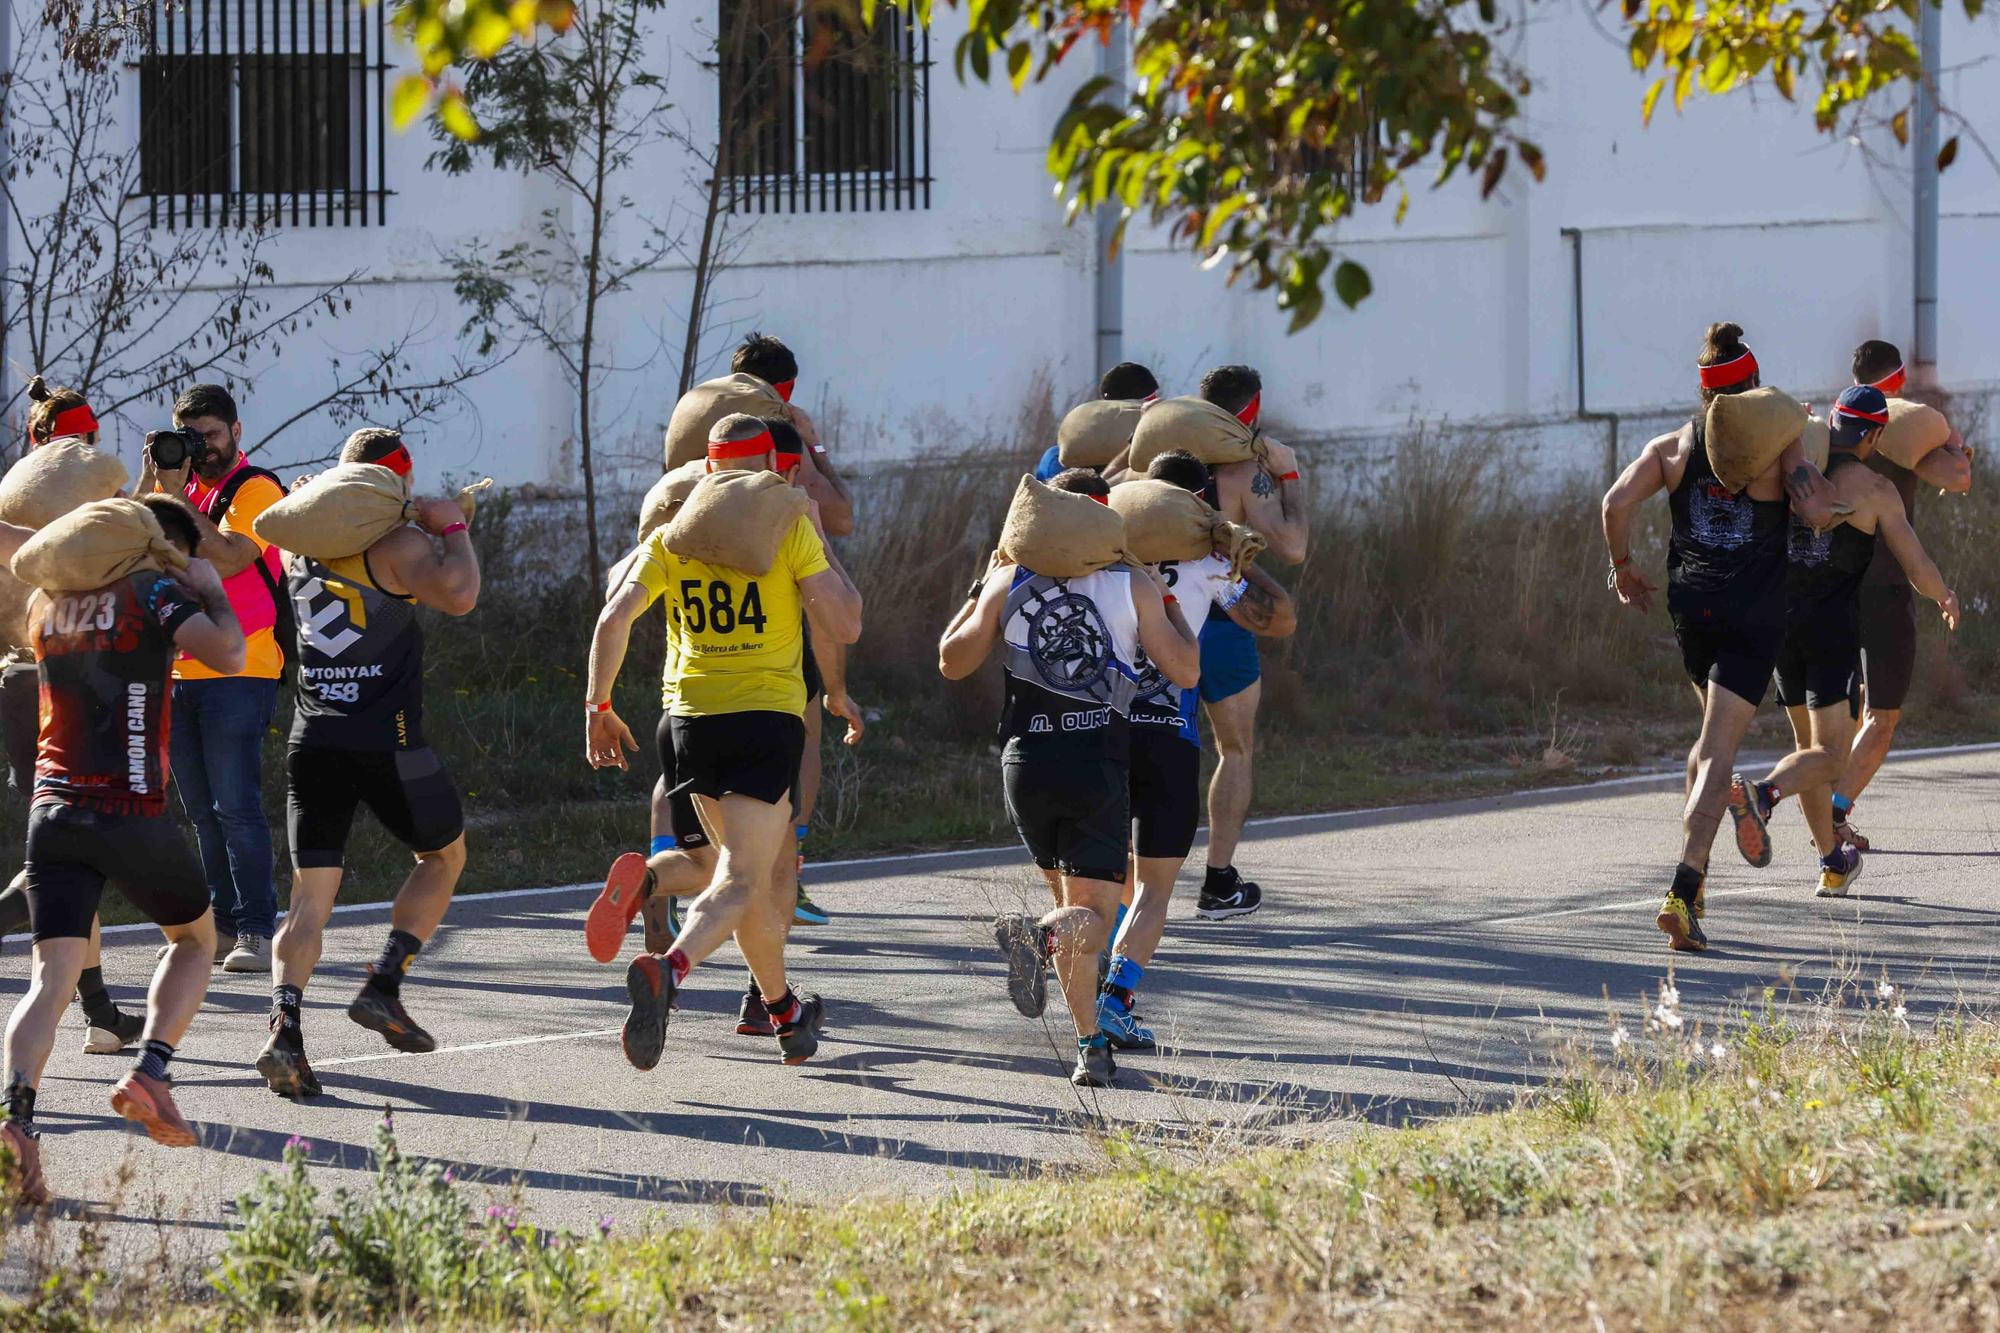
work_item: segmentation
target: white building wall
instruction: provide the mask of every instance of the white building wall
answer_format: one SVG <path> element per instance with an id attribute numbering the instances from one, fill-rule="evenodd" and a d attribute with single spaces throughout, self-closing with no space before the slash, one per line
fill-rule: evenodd
<path id="1" fill-rule="evenodd" d="M 1330 308 L 1307 332 L 1290 337 L 1269 293 L 1234 287 L 1136 225 L 1125 258 L 1125 355 L 1154 365 L 1171 391 L 1186 392 L 1209 364 L 1244 360 L 1265 371 L 1268 418 L 1323 464 L 1368 461 L 1416 420 L 1484 430 L 1551 471 L 1596 474 L 1608 465 L 1606 425 L 1577 420 L 1571 227 L 1581 231 L 1586 386 L 1591 408 L 1620 414 L 1621 454 L 1692 405 L 1694 353 L 1708 321 L 1733 317 L 1746 327 L 1770 382 L 1819 398 L 1843 381 L 1850 347 L 1864 337 L 1911 338 L 1912 276 L 1908 155 L 1889 142 L 1858 147 L 1816 135 L 1807 109 L 1765 95 L 1662 105 L 1650 129 L 1638 120 L 1644 82 L 1580 0 L 1530 9 L 1520 56 L 1537 76 L 1524 127 L 1547 151 L 1548 180 L 1536 186 L 1517 168 L 1490 202 L 1468 181 L 1416 182 L 1405 226 L 1381 208 L 1345 229 L 1347 251 L 1371 270 L 1376 292 L 1357 312 Z M 1086 393 L 1095 375 L 1092 231 L 1065 227 L 1043 166 L 1048 133 L 1089 61 L 1023 93 L 956 82 L 949 57 L 964 17 L 941 5 L 932 42 L 932 207 L 908 212 L 752 216 L 737 264 L 725 273 L 703 372 L 721 370 L 729 342 L 756 326 L 792 343 L 804 368 L 797 400 L 838 429 L 832 446 L 864 469 L 924 454 L 1008 443 L 1025 403 L 1046 394 L 1062 405 Z M 534 178 L 482 171 L 460 179 L 425 170 L 432 141 L 416 132 L 390 136 L 388 227 L 297 229 L 278 238 L 271 262 L 286 283 L 317 283 L 358 271 L 352 312 L 293 338 L 242 397 L 249 438 L 318 395 L 332 356 L 412 328 L 424 331 L 416 369 L 447 363 L 462 319 L 441 255 L 476 240 L 497 245 L 525 234 L 558 198 Z M 574 400 L 552 359 L 531 349 L 469 387 L 477 407 L 412 432 L 426 472 L 566 486 L 574 483 Z M 1940 382 L 1980 394 L 2000 383 L 2000 175 L 1967 136 L 1959 164 L 1944 177 Z M 641 477 L 651 470 L 677 378 L 689 271 L 669 265 L 608 306 L 607 339 L 620 365 L 601 392 L 599 455 Z M 697 133 L 713 133 L 712 74 L 700 67 L 713 12 L 670 9 L 652 46 Z M 1947 102 L 2000 144 L 2000 104 L 1980 95 L 1978 57 L 2000 54 L 2000 23 L 1946 18 Z M 687 162 L 665 146 L 652 152 L 625 187 L 641 213 L 699 209 Z M 327 453 L 342 430 L 317 421 L 270 447 L 275 464 Z M 120 441 L 136 452 L 138 418 Z"/>

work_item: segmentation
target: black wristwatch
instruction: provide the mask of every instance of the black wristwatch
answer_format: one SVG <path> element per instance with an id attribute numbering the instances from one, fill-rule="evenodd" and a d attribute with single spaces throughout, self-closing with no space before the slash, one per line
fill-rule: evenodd
<path id="1" fill-rule="evenodd" d="M 970 586 L 966 596 L 966 601 L 975 601 L 982 595 L 984 584 L 984 579 L 976 579 Z"/>

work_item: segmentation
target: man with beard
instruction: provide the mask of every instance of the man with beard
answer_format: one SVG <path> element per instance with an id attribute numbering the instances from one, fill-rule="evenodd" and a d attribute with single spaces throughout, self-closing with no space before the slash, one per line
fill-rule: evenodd
<path id="1" fill-rule="evenodd" d="M 242 671 L 223 674 L 184 654 L 175 662 L 170 739 L 172 777 L 194 832 L 216 916 L 218 962 L 231 972 L 262 972 L 271 965 L 270 942 L 277 926 L 272 841 L 263 803 L 262 742 L 272 723 L 287 646 L 279 622 L 289 618 L 280 552 L 256 536 L 251 525 L 286 492 L 275 475 L 248 462 L 242 450 L 242 425 L 232 395 L 219 384 L 196 384 L 180 395 L 174 406 L 175 426 L 203 440 L 179 468 L 160 468 L 154 459 L 153 436 L 143 456 L 139 495 L 157 491 L 183 497 L 195 513 L 202 554 L 220 575 L 249 648 Z"/>

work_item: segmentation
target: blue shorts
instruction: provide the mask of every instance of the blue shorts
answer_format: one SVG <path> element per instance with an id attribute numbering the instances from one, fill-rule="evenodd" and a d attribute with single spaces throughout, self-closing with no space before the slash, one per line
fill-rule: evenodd
<path id="1" fill-rule="evenodd" d="M 1261 680 L 1261 666 L 1256 636 L 1225 616 L 1211 615 L 1200 632 L 1200 698 L 1207 703 L 1220 702 L 1244 691 Z"/>

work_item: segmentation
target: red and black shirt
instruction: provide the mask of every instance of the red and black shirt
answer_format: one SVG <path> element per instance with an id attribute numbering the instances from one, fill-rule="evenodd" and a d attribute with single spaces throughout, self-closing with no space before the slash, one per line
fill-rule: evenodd
<path id="1" fill-rule="evenodd" d="M 176 630 L 202 608 L 175 582 L 159 572 L 142 572 L 91 592 L 36 596 L 29 612 L 29 630 L 40 680 L 40 719 L 34 803 L 62 801 L 117 814 L 163 815 L 166 797 L 170 675 Z"/>

